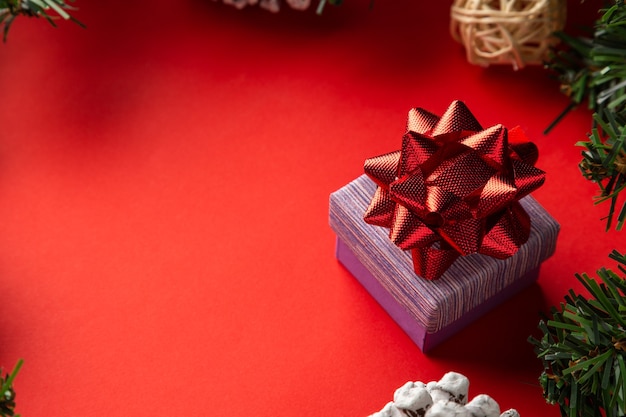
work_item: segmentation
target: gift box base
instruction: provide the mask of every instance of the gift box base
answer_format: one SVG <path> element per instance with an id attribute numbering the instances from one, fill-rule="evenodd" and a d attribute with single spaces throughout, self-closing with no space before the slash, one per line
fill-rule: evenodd
<path id="1" fill-rule="evenodd" d="M 357 280 L 422 351 L 426 353 L 486 313 L 513 296 L 536 281 L 538 277 L 540 268 L 538 267 L 528 272 L 514 283 L 503 290 L 495 297 L 490 298 L 449 325 L 434 333 L 428 333 L 425 327 L 420 325 L 410 314 L 405 307 L 393 298 L 370 272 L 357 258 L 349 247 L 338 237 L 336 243 L 336 256 L 339 261 Z"/>
<path id="2" fill-rule="evenodd" d="M 376 190 L 376 185 L 368 176 L 363 175 L 330 195 L 329 208 L 329 223 L 337 237 L 336 256 L 422 350 L 426 352 L 538 279 L 540 264 L 554 253 L 559 229 L 559 225 L 539 203 L 529 195 L 519 201 L 532 220 L 529 238 L 512 257 L 504 259 L 496 259 L 485 255 L 475 254 L 460 257 L 437 280 L 426 280 L 416 274 L 410 252 L 401 250 L 389 238 L 389 229 L 370 225 L 363 221 L 363 216 Z"/>

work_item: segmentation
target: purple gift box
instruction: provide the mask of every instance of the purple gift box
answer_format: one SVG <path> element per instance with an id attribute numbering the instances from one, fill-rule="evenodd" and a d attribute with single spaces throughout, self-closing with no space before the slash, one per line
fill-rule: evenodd
<path id="1" fill-rule="evenodd" d="M 531 230 L 529 239 L 512 257 L 502 260 L 478 254 L 461 257 L 437 280 L 427 280 L 415 274 L 410 253 L 402 250 L 393 244 L 389 238 L 387 229 L 365 223 L 363 216 L 376 189 L 375 182 L 363 175 L 330 195 L 330 225 L 337 236 L 336 257 L 355 277 L 420 348 L 423 352 L 427 352 L 484 314 L 534 282 L 538 277 L 541 263 L 554 253 L 560 225 L 530 195 L 519 201 L 531 218 Z"/>

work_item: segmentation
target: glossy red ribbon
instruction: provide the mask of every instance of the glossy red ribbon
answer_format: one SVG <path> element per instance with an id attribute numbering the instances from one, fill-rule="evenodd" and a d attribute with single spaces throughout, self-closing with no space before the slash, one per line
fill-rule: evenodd
<path id="1" fill-rule="evenodd" d="M 530 232 L 530 218 L 518 201 L 543 184 L 545 173 L 534 167 L 538 154 L 537 147 L 527 139 L 519 128 L 507 129 L 499 124 L 484 130 L 465 105 L 456 100 L 448 108 L 443 116 L 439 117 L 425 110 L 417 108 L 409 111 L 407 131 L 403 137 L 401 150 L 367 159 L 365 163 L 365 173 L 379 186 L 364 216 L 366 223 L 389 228 L 391 241 L 403 250 L 411 250 L 415 272 L 422 277 L 432 280 L 440 277 L 459 256 L 478 253 L 501 259 L 512 256 L 528 239 Z"/>

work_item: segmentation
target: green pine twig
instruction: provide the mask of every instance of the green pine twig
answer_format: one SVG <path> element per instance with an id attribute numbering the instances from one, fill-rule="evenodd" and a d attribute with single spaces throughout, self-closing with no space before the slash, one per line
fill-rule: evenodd
<path id="1" fill-rule="evenodd" d="M 593 279 L 586 274 L 576 274 L 576 278 L 580 281 L 592 297 L 586 298 L 570 290 L 560 308 L 552 307 L 551 312 L 552 319 L 541 320 L 538 327 L 544 335 L 540 339 L 528 338 L 542 362 L 544 369 L 539 379 L 547 403 L 558 404 L 562 417 L 621 417 L 626 415 L 626 255 L 613 251 L 609 257 L 618 262 L 618 270 L 624 275 L 620 277 L 617 273 L 605 268 L 597 270 L 598 280 Z"/>
<path id="2" fill-rule="evenodd" d="M 9 30 L 17 16 L 37 17 L 41 17 L 47 20 L 52 26 L 56 26 L 55 20 L 59 18 L 66 20 L 70 20 L 84 27 L 84 25 L 70 15 L 68 11 L 74 9 L 64 0 L 0 0 L 0 24 L 3 34 L 3 40 L 6 42 Z"/>
<path id="3" fill-rule="evenodd" d="M 546 134 L 572 109 L 586 100 L 590 109 L 594 112 L 591 133 L 588 134 L 589 141 L 578 142 L 577 145 L 585 148 L 580 166 L 581 172 L 585 178 L 598 184 L 601 193 L 595 200 L 595 204 L 609 202 L 608 214 L 605 218 L 607 231 L 615 220 L 616 230 L 621 230 L 626 220 L 626 202 L 620 203 L 619 197 L 626 185 L 626 147 L 624 143 L 626 120 L 626 7 L 623 0 L 618 0 L 609 8 L 600 10 L 602 16 L 596 23 L 592 37 L 574 37 L 562 32 L 556 34 L 563 42 L 567 49 L 553 51 L 546 66 L 555 73 L 561 82 L 561 90 L 570 97 L 570 104 L 545 131 Z"/>
<path id="4" fill-rule="evenodd" d="M 15 366 L 13 370 L 10 374 L 6 374 L 4 378 L 0 375 L 0 417 L 19 417 L 19 415 L 15 415 L 14 411 L 15 405 L 15 392 L 13 387 L 13 383 L 19 371 L 23 364 L 23 360 L 20 359 Z"/>
<path id="5" fill-rule="evenodd" d="M 606 218 L 606 227 L 608 232 L 615 220 L 616 230 L 621 230 L 626 222 L 626 199 L 621 199 L 621 194 L 626 187 L 626 123 L 617 115 L 609 113 L 604 121 L 600 114 L 594 114 L 594 126 L 586 141 L 579 141 L 576 145 L 584 148 L 582 155 L 583 159 L 579 165 L 582 175 L 587 179 L 598 184 L 601 193 L 595 198 L 595 204 L 610 201 L 609 213 Z"/>

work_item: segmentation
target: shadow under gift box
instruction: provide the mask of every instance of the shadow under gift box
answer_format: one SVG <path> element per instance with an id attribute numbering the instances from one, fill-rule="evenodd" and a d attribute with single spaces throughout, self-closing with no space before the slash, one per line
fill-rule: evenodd
<path id="1" fill-rule="evenodd" d="M 330 225 L 337 236 L 336 257 L 356 278 L 418 346 L 423 352 L 427 352 L 481 316 L 537 280 L 541 263 L 554 253 L 559 225 L 539 203 L 529 195 L 519 201 L 531 218 L 531 228 L 529 240 L 512 257 L 502 260 L 478 254 L 459 257 L 440 279 L 430 281 L 416 275 L 410 252 L 401 250 L 390 241 L 388 229 L 364 223 L 363 216 L 376 189 L 375 182 L 363 175 L 330 195 Z"/>

